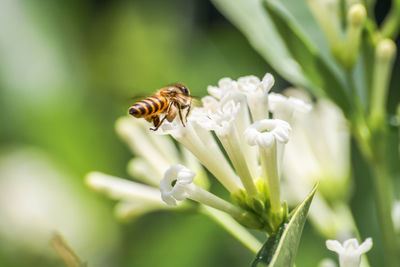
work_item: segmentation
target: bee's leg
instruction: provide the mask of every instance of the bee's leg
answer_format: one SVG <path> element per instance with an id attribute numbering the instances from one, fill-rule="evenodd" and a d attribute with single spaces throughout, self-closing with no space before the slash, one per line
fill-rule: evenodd
<path id="1" fill-rule="evenodd" d="M 156 115 L 157 119 L 156 119 L 158 122 L 156 126 L 156 123 L 153 119 L 154 125 L 154 127 L 152 128 L 150 128 L 150 130 L 157 131 L 158 129 L 162 124 L 167 117 L 167 116 L 171 109 L 171 107 L 173 103 L 172 101 L 168 106 L 167 108 L 166 115 L 164 115 L 164 116 L 161 120 L 161 122 L 158 115 Z"/>
<path id="2" fill-rule="evenodd" d="M 155 116 L 151 116 L 150 119 L 152 120 L 154 127 L 155 128 L 150 128 L 150 130 L 156 129 L 160 124 L 160 117 L 157 115 L 153 115 Z"/>
<path id="3" fill-rule="evenodd" d="M 187 112 L 185 116 L 185 120 L 187 124 L 188 120 L 187 119 L 191 110 L 191 101 L 188 107 Z"/>
<path id="4" fill-rule="evenodd" d="M 155 131 L 159 130 L 158 129 L 162 124 L 165 119 L 165 115 L 161 121 L 160 122 L 160 117 L 157 115 L 155 115 L 153 121 L 154 127 L 150 128 L 150 130 Z"/>
<path id="5" fill-rule="evenodd" d="M 184 128 L 185 126 L 182 115 L 181 109 L 182 109 L 180 104 L 178 103 L 176 103 L 177 107 L 180 120 Z"/>

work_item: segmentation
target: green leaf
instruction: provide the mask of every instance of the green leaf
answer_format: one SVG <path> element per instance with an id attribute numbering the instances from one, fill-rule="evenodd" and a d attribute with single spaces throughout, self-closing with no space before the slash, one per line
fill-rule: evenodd
<path id="1" fill-rule="evenodd" d="M 316 95 L 325 94 L 341 107 L 345 114 L 349 114 L 350 107 L 351 91 L 346 81 L 346 76 L 333 59 L 329 57 L 329 49 L 325 45 L 320 49 L 323 42 L 320 37 L 311 33 L 309 29 L 305 30 L 300 28 L 308 26 L 298 22 L 281 2 L 276 0 L 238 0 L 234 1 L 226 0 L 212 0 L 215 6 L 234 24 L 244 33 L 250 43 L 271 66 L 283 77 L 295 85 L 309 89 Z M 304 4 L 301 8 L 307 16 L 311 15 Z M 264 3 L 267 8 L 262 8 Z M 309 25 L 316 25 L 310 22 Z M 290 6 L 288 0 L 286 4 Z"/>
<path id="2" fill-rule="evenodd" d="M 275 25 L 264 9 L 260 0 L 237 0 L 233 1 L 229 0 L 211 0 L 216 7 L 246 36 L 250 43 L 261 56 L 283 77 L 294 84 L 304 87 L 311 87 L 311 84 L 304 74 L 299 64 L 293 58 L 289 50 L 288 50 Z"/>
<path id="3" fill-rule="evenodd" d="M 319 95 L 323 92 L 325 94 L 338 105 L 341 107 L 346 115 L 350 108 L 349 96 L 350 90 L 346 85 L 344 78 L 344 74 L 334 65 L 333 61 L 329 61 L 324 55 L 320 54 L 314 43 L 309 39 L 307 34 L 301 29 L 296 21 L 280 1 L 272 0 L 264 0 L 266 10 L 279 31 L 280 35 L 294 59 L 301 64 L 304 73 L 313 86 L 308 88 L 313 91 L 314 94 Z"/>
<path id="4" fill-rule="evenodd" d="M 306 220 L 307 214 L 318 185 L 316 184 L 307 198 L 294 209 L 289 216 L 286 222 L 281 225 L 275 234 L 271 235 L 258 253 L 251 267 L 263 266 L 276 267 L 288 267 L 293 266 L 301 235 L 304 224 Z"/>

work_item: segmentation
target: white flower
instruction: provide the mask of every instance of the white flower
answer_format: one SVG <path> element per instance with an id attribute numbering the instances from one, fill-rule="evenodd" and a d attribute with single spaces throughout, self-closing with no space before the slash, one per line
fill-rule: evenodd
<path id="1" fill-rule="evenodd" d="M 371 238 L 367 238 L 361 245 L 359 245 L 357 239 L 352 238 L 345 241 L 342 246 L 337 240 L 327 240 L 326 245 L 329 250 L 335 251 L 339 255 L 339 259 L 340 267 L 359 267 L 361 260 L 361 255 L 367 252 L 371 249 L 373 244 Z"/>
<path id="2" fill-rule="evenodd" d="M 209 123 L 203 124 L 199 120 L 200 125 L 201 125 L 205 128 L 209 128 L 209 130 L 213 130 L 219 135 L 228 135 L 231 129 L 233 121 L 234 121 L 238 112 L 240 108 L 240 103 L 236 103 L 232 100 L 230 100 L 220 108 L 214 112 L 208 112 Z"/>
<path id="3" fill-rule="evenodd" d="M 349 133 L 344 116 L 340 109 L 331 102 L 325 99 L 320 99 L 308 114 L 298 114 L 292 125 L 293 133 L 291 137 L 291 141 L 288 145 L 286 151 L 284 172 L 289 172 L 290 176 L 297 176 L 297 179 L 304 179 L 301 183 L 313 184 L 318 179 L 322 177 L 330 177 L 339 180 L 348 178 L 350 169 L 349 163 L 350 149 Z M 301 151 L 302 157 L 297 157 Z"/>
<path id="4" fill-rule="evenodd" d="M 272 120 L 268 119 L 264 119 L 266 120 L 257 121 L 250 126 L 244 133 L 246 139 L 249 145 L 257 145 L 261 147 L 270 147 L 276 142 L 282 143 L 286 144 L 288 142 L 291 129 L 290 125 L 286 122 L 282 120 L 276 119 Z"/>
<path id="5" fill-rule="evenodd" d="M 161 197 L 166 204 L 170 206 L 177 206 L 176 200 L 180 201 L 188 198 L 205 205 L 225 212 L 238 219 L 246 219 L 253 223 L 256 221 L 252 215 L 239 208 L 194 184 L 193 183 L 194 173 L 182 165 L 178 164 L 170 167 L 166 172 L 160 184 Z"/>
<path id="6" fill-rule="evenodd" d="M 394 226 L 397 232 L 400 233 L 400 201 L 396 201 L 393 203 L 392 214 L 392 218 Z"/>
<path id="7" fill-rule="evenodd" d="M 228 96 L 233 92 L 237 90 L 237 82 L 232 80 L 231 78 L 221 78 L 218 83 L 218 87 L 213 86 L 209 86 L 207 89 L 208 93 L 212 96 L 218 99 L 218 100 L 222 100 L 224 98 Z"/>
<path id="8" fill-rule="evenodd" d="M 254 121 L 258 120 L 267 119 L 269 114 L 268 109 L 268 94 L 274 83 L 274 79 L 271 74 L 267 73 L 261 81 L 255 76 L 246 76 L 238 79 L 238 89 L 242 92 L 246 94 L 249 107 Z"/>
<path id="9" fill-rule="evenodd" d="M 337 265 L 333 260 L 329 258 L 324 258 L 326 259 L 321 260 L 318 265 L 318 267 L 337 267 Z"/>
<path id="10" fill-rule="evenodd" d="M 115 208 L 115 214 L 118 218 L 123 220 L 132 219 L 149 212 L 155 210 L 165 209 L 166 207 L 159 197 L 159 190 L 155 187 L 142 184 L 109 175 L 98 172 L 91 172 L 86 177 L 86 183 L 92 190 L 106 194 L 111 198 L 120 201 Z"/>
<path id="11" fill-rule="evenodd" d="M 148 134 L 149 127 L 146 122 L 127 117 L 123 117 L 118 119 L 115 126 L 117 132 L 128 145 L 131 149 L 133 153 L 144 159 L 149 166 L 161 176 L 170 165 L 179 162 L 176 149 L 174 149 L 171 141 L 164 137 L 153 138 L 154 136 Z"/>
<path id="12" fill-rule="evenodd" d="M 230 166 L 209 130 L 202 127 L 199 125 L 204 123 L 209 125 L 206 127 L 212 127 L 211 123 L 204 110 L 198 108 L 194 108 L 193 111 L 189 117 L 185 128 L 176 120 L 170 123 L 166 121 L 156 133 L 163 135 L 164 134 L 169 134 L 173 137 L 195 155 L 200 162 L 214 175 L 229 192 L 234 193 L 238 191 L 241 187 L 239 179 Z"/>
<path id="13" fill-rule="evenodd" d="M 182 165 L 178 164 L 169 168 L 165 173 L 163 178 L 160 183 L 160 187 L 162 200 L 171 206 L 176 206 L 176 200 L 185 200 L 188 196 L 188 190 L 193 181 L 193 177 L 195 177 L 195 173 L 194 173 Z"/>
<path id="14" fill-rule="evenodd" d="M 283 95 L 274 93 L 270 93 L 269 96 L 270 109 L 273 114 L 273 118 L 284 120 L 292 124 L 293 122 L 293 117 L 294 113 L 306 113 L 310 111 L 312 107 L 311 105 L 306 103 L 302 100 L 297 98 L 291 97 L 287 97 Z"/>
<path id="15" fill-rule="evenodd" d="M 97 172 L 88 173 L 86 180 L 88 186 L 92 189 L 110 195 L 108 196 L 120 201 L 115 208 L 115 213 L 117 217 L 124 220 L 133 218 L 154 210 L 167 208 L 160 198 L 158 187 L 160 180 L 170 165 L 180 162 L 184 162 L 199 173 L 197 182 L 208 187 L 207 177 L 197 160 L 184 148 L 178 149 L 169 137 L 156 135 L 149 131 L 149 126 L 146 121 L 126 117 L 122 117 L 116 121 L 116 131 L 129 146 L 136 157 L 129 162 L 127 168 L 128 173 L 134 178 L 144 183 L 142 184 Z"/>
<path id="16" fill-rule="evenodd" d="M 127 171 L 130 176 L 135 178 L 135 179 L 147 184 L 155 186 L 158 186 L 160 180 L 160 176 L 157 171 L 156 171 L 152 168 L 150 166 L 144 159 L 140 157 L 138 157 L 131 159 L 128 163 L 127 167 Z"/>
<path id="17" fill-rule="evenodd" d="M 154 187 L 134 182 L 109 175 L 98 172 L 92 172 L 87 175 L 86 180 L 86 184 L 93 190 L 107 194 L 110 198 L 118 200 L 127 200 L 144 203 L 144 202 L 148 203 L 163 204 L 159 198 L 159 194 L 158 190 Z"/>
<path id="18" fill-rule="evenodd" d="M 256 195 L 257 191 L 254 182 L 256 170 L 256 164 L 250 165 L 248 160 L 252 160 L 246 156 L 246 152 L 250 152 L 248 146 L 242 142 L 240 136 L 237 124 L 234 123 L 237 117 L 236 116 L 240 109 L 241 104 L 230 100 L 225 104 L 214 112 L 210 112 L 205 116 L 196 120 L 203 128 L 215 131 L 216 134 L 228 155 L 246 190 L 251 195 Z M 254 160 L 256 163 L 256 155 L 254 155 Z"/>
<path id="19" fill-rule="evenodd" d="M 214 112 L 219 106 L 219 101 L 215 98 L 211 96 L 206 96 L 201 99 L 201 100 L 203 108 L 206 111 L 210 111 Z"/>
<path id="20" fill-rule="evenodd" d="M 336 238 L 340 237 L 349 238 L 351 233 L 356 229 L 351 213 L 348 209 L 346 203 L 341 202 L 341 198 L 345 196 L 350 174 L 350 139 L 345 119 L 341 111 L 334 105 L 326 100 L 320 99 L 308 114 L 298 113 L 292 125 L 293 129 L 290 142 L 286 145 L 282 168 L 283 176 L 287 185 L 283 192 L 285 196 L 291 196 L 287 199 L 289 204 L 296 205 L 316 182 L 319 181 L 319 191 L 314 198 L 313 204 L 310 208 L 310 219 L 319 231 L 327 238 Z M 298 90 L 292 90 L 292 94 L 308 96 Z M 333 204 L 329 205 L 326 200 L 331 200 Z"/>
<path id="21" fill-rule="evenodd" d="M 253 146 L 257 145 L 259 148 L 260 158 L 262 169 L 262 178 L 268 183 L 271 206 L 271 212 L 277 219 L 273 222 L 277 227 L 282 221 L 282 209 L 280 196 L 279 169 L 280 164 L 278 154 L 278 144 L 282 145 L 288 142 L 289 134 L 291 129 L 289 124 L 284 121 L 276 119 L 275 120 L 263 119 L 265 120 L 257 121 L 247 128 L 244 134 L 248 144 Z"/>

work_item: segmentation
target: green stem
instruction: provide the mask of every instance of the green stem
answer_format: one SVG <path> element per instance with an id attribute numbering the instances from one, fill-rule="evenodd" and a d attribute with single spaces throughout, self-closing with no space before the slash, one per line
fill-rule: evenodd
<path id="1" fill-rule="evenodd" d="M 359 134 L 355 134 L 362 153 L 371 169 L 371 172 L 374 190 L 374 195 L 378 216 L 379 225 L 383 240 L 384 256 L 386 262 L 385 266 L 392 267 L 396 267 L 400 266 L 400 249 L 398 237 L 395 230 L 392 218 L 393 188 L 389 170 L 385 158 L 386 155 L 385 142 L 387 140 L 384 126 L 379 130 L 370 134 L 371 138 L 365 139 Z"/>
<path id="2" fill-rule="evenodd" d="M 378 209 L 378 213 L 379 221 L 383 237 L 384 244 L 385 258 L 387 261 L 388 266 L 400 266 L 400 261 L 399 257 L 400 253 L 398 245 L 398 242 L 392 218 L 392 203 L 393 199 L 391 190 L 392 188 L 389 174 L 385 165 L 381 163 L 379 159 L 376 161 L 371 163 L 373 170 L 373 178 L 375 193 L 376 204 Z"/>
<path id="3" fill-rule="evenodd" d="M 263 177 L 263 178 L 267 183 L 269 192 L 271 207 L 271 220 L 273 224 L 274 230 L 278 229 L 279 225 L 283 222 L 282 206 L 280 198 L 280 188 L 278 167 L 277 156 L 277 143 L 275 139 L 273 146 L 270 148 L 264 148 L 260 147 L 260 155 Z"/>
<path id="4" fill-rule="evenodd" d="M 382 24 L 382 29 L 381 31 L 382 37 L 387 38 L 396 39 L 397 36 L 399 32 L 400 22 L 400 0 L 393 0 L 392 3 L 392 7 L 389 13 L 386 17 Z"/>
<path id="5" fill-rule="evenodd" d="M 391 191 L 392 189 L 390 177 L 387 164 L 385 164 L 385 155 L 386 128 L 384 120 L 380 120 L 380 125 L 370 128 L 365 118 L 365 114 L 360 104 L 350 72 L 346 76 L 352 89 L 354 100 L 355 108 L 351 117 L 352 130 L 359 146 L 361 152 L 371 168 L 371 173 L 373 177 L 374 190 L 374 195 L 379 221 L 380 229 L 383 239 L 385 261 L 387 261 L 386 267 L 396 267 L 400 266 L 399 251 L 399 245 L 392 219 L 392 202 L 393 200 Z"/>

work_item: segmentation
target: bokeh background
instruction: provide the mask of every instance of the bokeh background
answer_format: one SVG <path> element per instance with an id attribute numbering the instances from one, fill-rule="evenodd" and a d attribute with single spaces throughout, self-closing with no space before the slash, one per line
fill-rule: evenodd
<path id="1" fill-rule="evenodd" d="M 276 75 L 275 91 L 290 86 L 276 74 L 251 47 L 243 35 L 221 15 L 208 1 L 194 0 L 148 1 L 106 0 L 56 1 L 0 0 L 0 266 L 65 266 L 50 246 L 50 236 L 53 231 L 60 232 L 83 260 L 94 266 L 248 266 L 253 257 L 246 249 L 212 221 L 200 215 L 159 212 L 146 215 L 133 222 L 118 222 L 113 215 L 113 201 L 92 192 L 84 184 L 83 178 L 88 171 L 97 170 L 126 178 L 126 164 L 132 156 L 114 132 L 114 121 L 126 113 L 132 96 L 149 94 L 166 84 L 178 81 L 185 83 L 196 97 L 205 95 L 207 85 L 214 84 L 222 77 L 237 77 L 250 74 L 261 76 L 268 71 Z M 365 165 L 355 151 L 352 157 L 355 175 L 359 179 L 365 179 L 364 188 L 355 188 L 351 202 L 362 236 L 375 236 L 377 230 L 374 205 L 369 195 L 371 182 L 363 171 Z M 324 242 L 310 225 L 306 224 L 295 266 L 315 266 L 323 257 L 336 257 L 325 248 Z M 399 68 L 397 60 L 391 87 L 389 109 L 393 110 L 399 99 Z M 378 20 L 386 14 L 391 1 L 378 1 L 377 10 Z M 370 254 L 372 267 L 379 263 L 379 239 Z"/>

